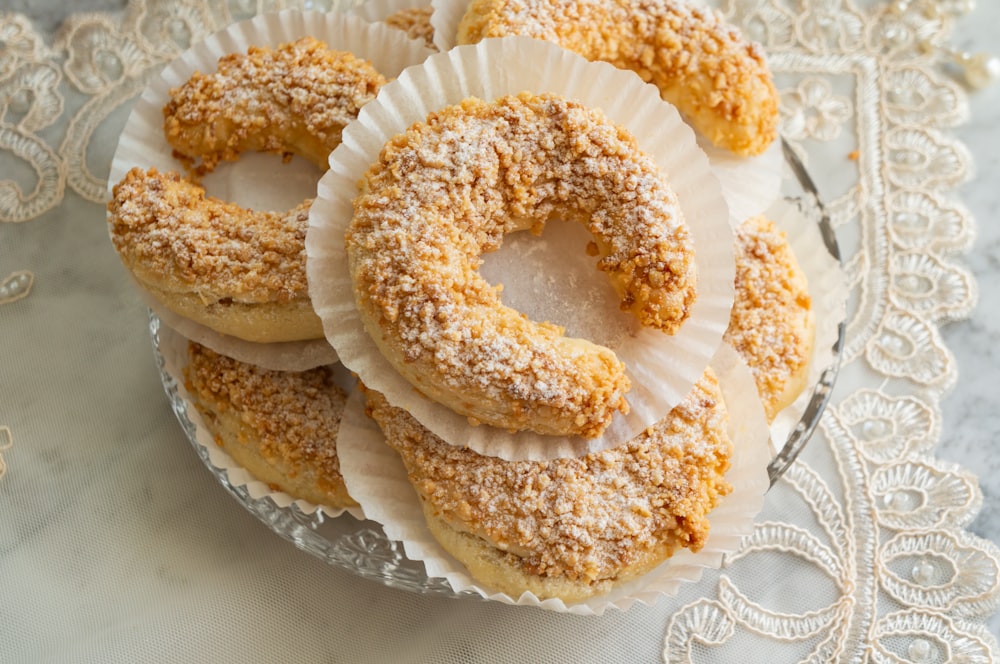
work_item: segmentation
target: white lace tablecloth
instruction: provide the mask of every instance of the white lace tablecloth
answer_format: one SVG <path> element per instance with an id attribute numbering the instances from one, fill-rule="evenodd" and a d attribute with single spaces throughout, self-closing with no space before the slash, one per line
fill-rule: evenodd
<path id="1" fill-rule="evenodd" d="M 1000 540 L 996 468 L 988 449 L 1000 428 L 991 349 L 1000 329 L 994 290 L 999 232 L 987 227 L 998 205 L 999 96 L 995 86 L 971 98 L 958 79 L 948 49 L 995 50 L 1000 7 L 994 0 L 956 20 L 967 3 L 951 0 L 862 4 L 848 0 L 729 0 L 720 6 L 768 49 L 782 94 L 784 135 L 802 156 L 829 206 L 852 285 L 845 362 L 833 403 L 802 457 L 771 492 L 753 534 L 723 570 L 656 604 L 588 619 L 484 602 L 420 596 L 383 587 L 320 562 L 275 536 L 225 494 L 189 447 L 168 406 L 151 355 L 145 310 L 108 241 L 103 205 L 109 161 L 131 103 L 151 73 L 192 41 L 238 18 L 276 7 L 325 5 L 289 0 L 135 0 L 122 11 L 69 14 L 50 3 L 1 7 L 0 37 L 0 473 L 0 662 L 269 661 L 394 662 L 749 662 L 989 662 L 1000 659 L 996 633 L 1000 583 L 1000 550 L 984 536 Z M 979 245 L 971 209 L 981 217 Z M 981 174 L 970 184 L 973 156 Z"/>

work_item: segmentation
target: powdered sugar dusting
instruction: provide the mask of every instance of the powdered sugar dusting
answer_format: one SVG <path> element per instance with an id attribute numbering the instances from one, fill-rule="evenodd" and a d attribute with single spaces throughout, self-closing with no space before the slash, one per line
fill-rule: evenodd
<path id="1" fill-rule="evenodd" d="M 689 121 L 714 143 L 744 155 L 761 153 L 777 138 L 778 96 L 760 46 L 744 39 L 713 10 L 671 0 L 642 0 L 635 2 L 607 0 L 473 0 L 458 27 L 457 44 L 472 44 L 486 38 L 522 35 L 552 42 L 592 60 L 600 60 L 631 71 L 659 88 L 663 98 L 677 106 Z"/>
<path id="2" fill-rule="evenodd" d="M 628 384 L 621 364 L 610 351 L 579 339 L 567 339 L 556 325 L 533 322 L 501 304 L 498 293 L 477 272 L 480 254 L 498 249 L 506 233 L 523 229 L 539 230 L 554 215 L 583 221 L 594 235 L 599 268 L 609 274 L 623 306 L 645 324 L 673 333 L 687 317 L 696 295 L 691 240 L 675 196 L 651 160 L 640 153 L 632 137 L 595 111 L 557 97 L 522 95 L 487 104 L 476 99 L 440 111 L 389 142 L 366 178 L 346 240 L 354 288 L 368 331 L 395 368 L 428 396 L 480 421 L 510 429 L 530 428 L 541 433 L 599 435 L 617 409 L 622 409 Z"/>
<path id="3" fill-rule="evenodd" d="M 311 494 L 318 493 L 324 504 L 336 507 L 356 504 L 348 495 L 341 472 L 337 448 L 339 425 L 347 396 L 336 383 L 333 367 L 322 366 L 303 372 L 291 372 L 267 370 L 223 356 L 193 342 L 188 345 L 189 363 L 185 370 L 185 382 L 194 397 L 198 409 L 209 422 L 238 422 L 239 429 L 224 436 L 217 432 L 216 437 L 253 447 L 253 454 L 260 457 L 277 473 L 284 476 L 283 489 L 290 490 L 288 485 L 303 487 Z"/>
<path id="4" fill-rule="evenodd" d="M 324 168 L 328 154 L 339 144 L 342 128 L 356 117 L 361 107 L 373 98 L 386 79 L 367 62 L 347 52 L 328 49 L 325 44 L 310 36 L 275 48 L 251 47 L 246 54 L 229 54 L 220 59 L 217 72 L 206 75 L 195 73 L 186 83 L 170 92 L 171 98 L 164 108 L 164 133 L 172 148 L 181 156 L 200 163 L 201 170 L 211 170 L 219 161 L 236 159 L 241 152 L 254 150 L 299 154 Z"/>
<path id="5" fill-rule="evenodd" d="M 433 36 L 434 32 L 431 22 L 432 7 L 423 7 L 402 9 L 385 18 L 386 25 L 403 31 L 411 39 L 417 39 L 422 41 L 430 48 L 434 48 Z"/>
<path id="6" fill-rule="evenodd" d="M 308 298 L 304 240 L 308 222 L 309 200 L 285 213 L 249 211 L 234 204 L 206 197 L 203 189 L 176 174 L 133 168 L 115 188 L 108 207 L 112 241 L 124 261 L 144 276 L 151 275 L 156 281 L 181 290 L 195 290 L 206 302 L 230 299 L 240 302 L 286 302 Z"/>
<path id="7" fill-rule="evenodd" d="M 812 352 L 813 338 L 811 300 L 806 279 L 784 234 L 767 217 L 759 216 L 745 221 L 737 230 L 736 293 L 729 326 L 724 338 L 740 354 L 751 370 L 769 419 L 773 419 L 779 410 L 795 398 L 787 393 L 807 369 Z"/>
<path id="8" fill-rule="evenodd" d="M 610 579 L 651 556 L 664 557 L 679 546 L 698 550 L 709 532 L 708 513 L 730 489 L 723 476 L 729 466 L 732 449 L 728 435 L 726 410 L 714 375 L 709 370 L 687 398 L 663 420 L 626 445 L 581 457 L 541 462 L 508 462 L 443 443 L 402 410 L 391 407 L 379 393 L 368 392 L 370 411 L 386 434 L 387 442 L 402 455 L 411 483 L 433 511 L 453 527 L 481 538 L 507 554 L 508 561 L 537 576 L 572 578 L 586 584 Z"/>

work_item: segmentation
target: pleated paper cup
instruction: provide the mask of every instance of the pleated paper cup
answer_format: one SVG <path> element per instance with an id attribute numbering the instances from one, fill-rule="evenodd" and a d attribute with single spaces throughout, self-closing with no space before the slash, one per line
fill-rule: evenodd
<path id="1" fill-rule="evenodd" d="M 180 55 L 149 82 L 127 120 L 112 162 L 108 184 L 109 193 L 132 167 L 183 172 L 183 165 L 175 159 L 164 135 L 162 107 L 168 102 L 170 90 L 185 83 L 195 72 L 208 73 L 216 71 L 218 60 L 229 53 L 245 53 L 252 46 L 275 47 L 309 35 L 323 41 L 332 49 L 348 51 L 371 62 L 385 77 L 396 77 L 405 67 L 421 62 L 431 51 L 398 31 L 381 24 L 371 24 L 358 17 L 335 13 L 289 10 L 259 15 L 252 19 L 236 23 L 210 36 Z M 224 163 L 202 180 L 209 195 L 254 209 L 286 210 L 315 195 L 316 184 L 322 174 L 310 163 L 299 157 L 277 167 L 279 155 L 245 154 L 238 162 Z M 145 294 L 153 310 L 170 326 L 219 353 L 268 368 L 290 370 L 301 370 L 335 361 L 336 354 L 325 340 L 272 344 L 253 343 L 222 334 L 168 311 L 154 298 Z"/>
<path id="2" fill-rule="evenodd" d="M 730 221 L 736 226 L 748 219 L 761 214 L 780 197 L 780 192 L 783 179 L 784 158 L 780 140 L 776 140 L 763 154 L 752 157 L 741 157 L 724 148 L 715 146 L 699 135 L 699 144 L 708 156 L 712 172 L 719 179 L 725 199 L 730 211 Z"/>
<path id="3" fill-rule="evenodd" d="M 343 142 L 330 156 L 331 169 L 321 179 L 306 241 L 310 294 L 329 341 L 347 367 L 396 406 L 403 408 L 443 440 L 503 459 L 545 459 L 580 455 L 624 443 L 662 418 L 686 396 L 718 348 L 730 317 L 734 279 L 733 234 L 720 186 L 692 132 L 672 107 L 661 101 L 656 90 L 633 75 L 603 63 L 592 63 L 551 43 L 518 37 L 490 40 L 435 55 L 386 86 L 344 133 Z M 488 100 L 525 91 L 558 95 L 598 109 L 637 138 L 640 149 L 654 160 L 677 195 L 694 243 L 698 298 L 687 321 L 674 336 L 638 326 L 629 314 L 622 313 L 606 279 L 586 255 L 587 233 L 571 224 L 551 223 L 542 238 L 509 236 L 496 256 L 489 255 L 484 272 L 494 284 L 503 283 L 505 298 L 515 298 L 530 317 L 563 325 L 569 335 L 600 342 L 613 350 L 626 366 L 633 387 L 627 395 L 629 415 L 616 415 L 601 438 L 559 437 L 470 425 L 467 418 L 421 395 L 388 363 L 366 331 L 356 305 L 344 241 L 361 178 L 378 157 L 384 143 L 430 113 L 473 96 Z M 569 288 L 540 298 L 560 284 Z"/>
<path id="4" fill-rule="evenodd" d="M 721 568 L 724 556 L 738 549 L 742 538 L 752 532 L 754 519 L 761 510 L 769 484 L 766 468 L 770 458 L 768 425 L 751 375 L 734 350 L 723 344 L 711 365 L 718 377 L 729 415 L 729 435 L 733 445 L 732 465 L 725 477 L 734 489 L 709 515 L 710 534 L 703 548 L 696 553 L 683 549 L 650 572 L 616 587 L 608 594 L 573 604 L 557 599 L 541 599 L 529 592 L 515 598 L 477 583 L 464 566 L 441 547 L 427 526 L 420 499 L 408 480 L 406 470 L 400 457 L 386 442 L 381 430 L 370 418 L 358 415 L 364 408 L 351 407 L 340 424 L 342 444 L 338 447 L 342 471 L 349 491 L 365 508 L 366 517 L 381 524 L 387 537 L 402 542 L 407 557 L 422 562 L 429 577 L 445 578 L 456 592 L 472 591 L 487 599 L 510 604 L 535 606 L 554 611 L 597 616 L 610 609 L 626 609 L 636 603 L 652 604 L 662 597 L 676 594 L 683 584 L 698 581 L 706 569 Z M 350 398 L 362 402 L 363 396 L 353 393 Z"/>
<path id="5" fill-rule="evenodd" d="M 161 325 L 158 332 L 159 343 L 157 348 L 164 361 L 164 372 L 175 381 L 178 393 L 186 406 L 185 415 L 195 427 L 195 443 L 205 451 L 212 466 L 224 472 L 230 485 L 234 487 L 244 487 L 251 498 L 258 500 L 266 497 L 282 508 L 293 505 L 304 514 L 313 514 L 318 511 L 329 517 L 337 517 L 347 513 L 360 520 L 365 518 L 361 507 L 338 508 L 314 503 L 271 488 L 268 484 L 257 479 L 247 470 L 239 464 L 215 441 L 215 437 L 206 425 L 204 419 L 194 406 L 192 397 L 185 387 L 184 369 L 188 364 L 188 339 L 168 327 Z M 354 408 L 361 407 L 361 412 L 351 415 L 352 422 L 365 417 L 362 403 L 356 397 L 352 402 Z M 345 378 L 342 387 L 357 391 L 352 382 Z M 342 430 L 338 440 L 338 454 L 340 445 Z"/>
<path id="6" fill-rule="evenodd" d="M 752 157 L 741 157 L 726 149 L 713 146 L 708 140 L 699 135 L 699 143 L 708 155 L 712 171 L 718 178 L 731 213 L 731 221 L 736 225 L 749 218 L 761 213 L 778 198 L 782 179 L 782 167 L 784 162 L 779 140 L 775 142 L 765 153 Z M 434 44 L 441 51 L 446 51 L 457 45 L 456 39 L 459 25 L 466 13 L 471 0 L 432 0 L 433 13 L 431 17 L 431 24 L 434 29 Z M 581 31 L 587 26 L 580 26 Z"/>
<path id="7" fill-rule="evenodd" d="M 431 18 L 431 24 L 434 30 L 433 42 L 440 52 L 445 52 L 457 46 L 457 35 L 459 26 L 472 0 L 430 0 L 433 11 Z"/>
<path id="8" fill-rule="evenodd" d="M 148 308 L 161 320 L 164 326 L 187 338 L 228 357 L 269 370 L 294 371 L 303 371 L 316 367 L 336 363 L 338 359 L 337 353 L 325 339 L 292 342 L 270 343 L 255 343 L 224 334 L 177 314 L 163 306 L 161 302 L 145 290 L 137 280 L 133 279 L 139 295 Z"/>

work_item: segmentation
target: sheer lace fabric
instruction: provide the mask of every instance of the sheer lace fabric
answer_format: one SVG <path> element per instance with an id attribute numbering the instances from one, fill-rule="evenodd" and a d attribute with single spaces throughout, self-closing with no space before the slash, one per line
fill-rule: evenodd
<path id="1" fill-rule="evenodd" d="M 984 624 L 1000 603 L 1000 551 L 966 531 L 983 500 L 974 474 L 933 456 L 941 431 L 940 400 L 957 379 L 955 360 L 938 333 L 941 323 L 969 316 L 977 300 L 977 285 L 961 259 L 974 237 L 974 222 L 955 192 L 973 168 L 968 150 L 948 132 L 969 117 L 965 90 L 943 72 L 937 47 L 948 41 L 952 20 L 927 0 L 862 7 L 849 0 L 727 0 L 720 8 L 768 51 L 782 97 L 782 133 L 816 177 L 837 231 L 852 289 L 844 364 L 836 395 L 807 451 L 772 490 L 754 533 L 721 572 L 680 597 L 661 622 L 664 661 L 703 661 L 708 655 L 740 661 L 746 649 L 783 661 L 995 661 L 1000 650 Z M 341 9 L 338 2 L 135 0 L 122 15 L 76 14 L 50 39 L 19 14 L 0 14 L 0 223 L 47 224 L 60 206 L 101 206 L 106 196 L 106 164 L 94 158 L 122 125 L 129 106 L 157 67 L 218 27 L 268 9 L 301 6 Z M 0 268 L 0 319 L 21 314 L 17 306 L 42 297 L 34 263 L 39 253 L 15 251 Z M 18 472 L 9 448 L 32 444 L 14 425 L 0 420 L 0 474 L 8 484 Z"/>

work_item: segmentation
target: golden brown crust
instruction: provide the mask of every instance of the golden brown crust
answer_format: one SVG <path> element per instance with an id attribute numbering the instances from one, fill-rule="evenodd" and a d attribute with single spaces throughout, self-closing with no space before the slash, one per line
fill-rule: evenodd
<path id="1" fill-rule="evenodd" d="M 257 479 L 293 496 L 316 504 L 339 508 L 358 505 L 348 494 L 340 469 L 336 445 L 338 430 L 346 399 L 344 392 L 335 384 L 331 367 L 322 367 L 303 372 L 286 372 L 263 369 L 226 357 L 191 341 L 188 348 L 189 364 L 185 369 L 185 381 L 194 403 L 219 445 Z"/>
<path id="2" fill-rule="evenodd" d="M 814 330 L 813 314 L 807 281 L 785 236 L 772 221 L 761 215 L 747 220 L 738 229 L 736 235 L 736 293 L 729 326 L 724 338 L 740 354 L 752 372 L 769 421 L 795 400 L 806 384 L 813 346 Z"/>
<path id="3" fill-rule="evenodd" d="M 591 60 L 601 60 L 632 71 L 659 88 L 664 99 L 678 107 L 692 124 L 715 144 L 744 156 L 762 153 L 777 138 L 778 96 L 760 46 L 745 40 L 712 10 L 692 7 L 682 2 L 665 0 L 473 0 L 458 29 L 458 44 L 473 43 L 489 37 L 523 35 L 552 41 Z"/>
<path id="4" fill-rule="evenodd" d="M 307 290 L 304 241 L 308 222 L 309 200 L 286 213 L 256 212 L 206 196 L 204 189 L 176 174 L 134 168 L 114 188 L 108 207 L 112 241 L 123 261 L 141 284 L 170 310 L 220 332 L 252 341 L 276 342 L 323 338 L 322 326 L 311 305 Z"/>
<path id="5" fill-rule="evenodd" d="M 692 241 L 675 196 L 652 160 L 640 152 L 632 136 L 597 112 L 556 96 L 521 94 L 488 103 L 474 99 L 443 109 L 390 141 L 364 179 L 347 236 L 347 249 L 356 297 L 365 327 L 389 362 L 426 396 L 480 422 L 511 430 L 531 429 L 542 434 L 599 436 L 616 411 L 628 408 L 623 397 L 629 386 L 623 366 L 611 350 L 580 339 L 568 339 L 557 325 L 534 322 L 501 304 L 498 291 L 477 273 L 481 254 L 498 249 L 505 233 L 526 229 L 536 232 L 553 216 L 584 222 L 594 236 L 600 257 L 598 268 L 607 272 L 621 298 L 622 308 L 635 314 L 642 323 L 672 334 L 688 316 L 696 295 Z"/>
<path id="6" fill-rule="evenodd" d="M 403 31 L 408 38 L 423 41 L 426 46 L 433 50 L 437 50 L 433 40 L 434 30 L 430 21 L 433 11 L 433 7 L 429 7 L 401 9 L 385 19 L 385 23 L 389 26 Z"/>
<path id="7" fill-rule="evenodd" d="M 709 513 L 731 489 L 723 476 L 729 467 L 732 447 L 727 431 L 727 412 L 714 374 L 707 372 L 688 396 L 669 416 L 627 444 L 583 457 L 540 462 L 510 462 L 442 442 L 403 410 L 393 407 L 377 392 L 366 389 L 369 411 L 386 435 L 387 443 L 401 454 L 410 480 L 420 496 L 433 533 L 447 550 L 461 561 L 480 582 L 517 597 L 526 589 L 543 598 L 553 596 L 572 601 L 608 591 L 612 586 L 655 567 L 682 546 L 698 551 L 709 533 Z"/>
<path id="8" fill-rule="evenodd" d="M 339 144 L 342 128 L 356 117 L 360 108 L 374 97 L 386 79 L 367 62 L 345 52 L 331 50 L 315 38 L 307 37 L 275 48 L 251 47 L 246 54 L 231 54 L 220 58 L 217 72 L 212 74 L 196 73 L 189 81 L 170 92 L 171 98 L 163 109 L 165 136 L 177 155 L 192 164 L 200 161 L 199 172 L 211 171 L 221 160 L 235 160 L 244 151 L 264 151 L 302 156 L 325 170 L 329 153 Z"/>

